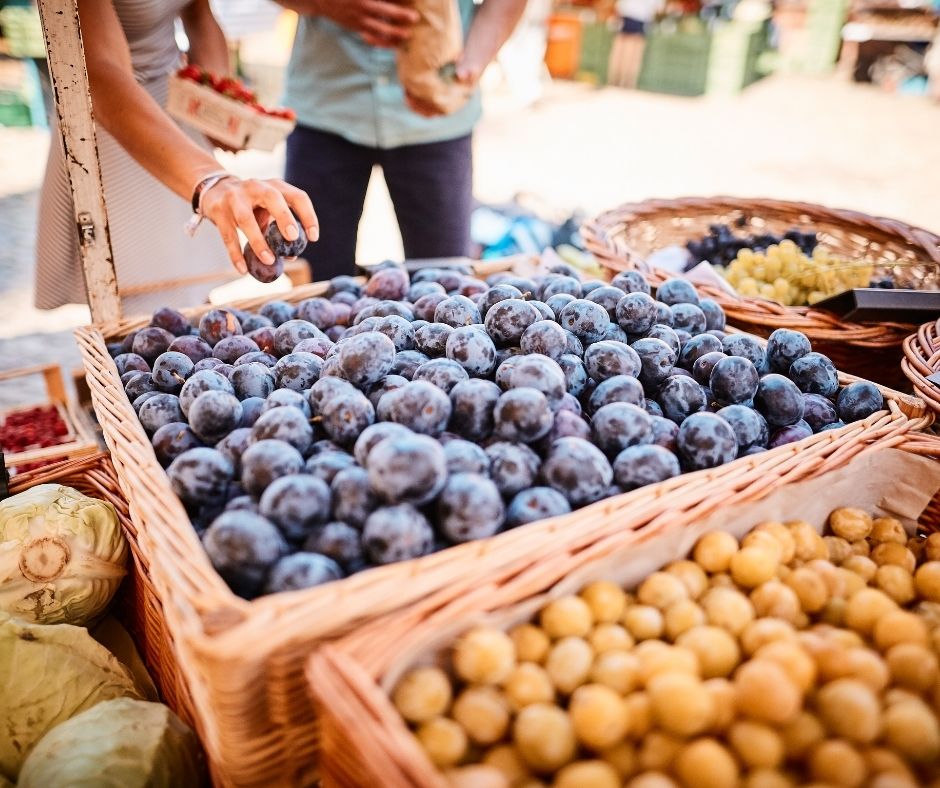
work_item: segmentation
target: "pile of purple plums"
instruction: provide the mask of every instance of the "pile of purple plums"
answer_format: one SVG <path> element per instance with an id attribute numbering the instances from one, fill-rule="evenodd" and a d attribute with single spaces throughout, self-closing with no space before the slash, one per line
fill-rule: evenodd
<path id="1" fill-rule="evenodd" d="M 880 390 L 866 381 L 840 387 L 836 369 L 800 332 L 778 329 L 765 345 L 750 335 L 726 332 L 723 311 L 681 278 L 664 282 L 654 293 L 639 272 L 621 272 L 610 282 L 582 280 L 564 264 L 532 279 L 501 272 L 482 280 L 459 268 L 423 268 L 410 277 L 404 268 L 389 264 L 377 269 L 365 284 L 346 276 L 332 280 L 324 295 L 294 304 L 272 300 L 256 314 L 234 309 L 211 309 L 194 326 L 176 310 L 160 309 L 150 324 L 110 348 L 126 391 L 215 567 L 236 593 L 247 598 L 324 583 L 368 567 L 404 560 L 572 510 L 682 473 L 710 468 L 867 417 L 884 407 Z"/>

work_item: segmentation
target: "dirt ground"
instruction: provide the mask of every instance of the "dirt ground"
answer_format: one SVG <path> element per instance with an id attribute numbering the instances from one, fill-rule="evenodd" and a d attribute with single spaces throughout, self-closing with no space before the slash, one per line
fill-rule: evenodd
<path id="1" fill-rule="evenodd" d="M 483 202 L 502 202 L 520 193 L 531 195 L 560 219 L 578 209 L 591 215 L 622 202 L 654 197 L 721 194 L 799 199 L 889 216 L 940 231 L 940 106 L 921 98 L 895 96 L 838 80 L 780 77 L 757 83 L 738 97 L 690 99 L 562 83 L 552 84 L 537 104 L 522 109 L 498 91 L 486 95 L 487 113 L 475 137 L 475 195 Z M 80 363 L 68 330 L 88 320 L 84 307 L 67 307 L 47 314 L 32 309 L 33 244 L 37 230 L 36 198 L 49 142 L 46 132 L 0 128 L 0 295 L 0 370 L 53 359 L 72 367 Z M 401 246 L 387 193 L 375 177 L 360 230 L 360 261 L 365 262 L 401 257 Z M 279 175 L 283 155 L 246 153 L 225 161 L 240 174 Z M 215 301 L 258 291 L 254 281 L 234 283 L 212 297 Z M 29 390 L 17 385 L 11 392 L 0 389 L 0 404 L 29 394 Z"/>

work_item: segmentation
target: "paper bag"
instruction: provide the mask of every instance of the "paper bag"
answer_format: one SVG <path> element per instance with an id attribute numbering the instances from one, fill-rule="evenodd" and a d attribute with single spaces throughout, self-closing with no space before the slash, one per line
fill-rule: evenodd
<path id="1" fill-rule="evenodd" d="M 457 82 L 455 75 L 455 64 L 463 49 L 463 33 L 461 20 L 456 0 L 413 0 L 410 6 L 420 14 L 420 21 L 413 27 L 411 37 L 398 49 L 397 62 L 399 78 L 406 92 L 423 103 L 428 104 L 443 114 L 450 114 L 461 108 L 470 97 L 473 89 Z"/>

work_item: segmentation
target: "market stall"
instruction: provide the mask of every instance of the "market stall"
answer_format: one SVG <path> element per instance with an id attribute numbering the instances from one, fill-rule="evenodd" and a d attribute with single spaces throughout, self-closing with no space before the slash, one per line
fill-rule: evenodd
<path id="1" fill-rule="evenodd" d="M 217 785 L 520 785 L 534 775 L 562 786 L 653 785 L 788 785 L 806 779 L 831 782 L 848 763 L 855 784 L 884 773 L 926 780 L 936 777 L 940 740 L 936 711 L 940 548 L 936 542 L 939 442 L 928 430 L 935 416 L 924 400 L 899 389 L 904 321 L 858 326 L 788 302 L 860 290 L 875 276 L 922 269 L 933 277 L 940 259 L 938 236 L 900 223 L 806 204 L 724 199 L 644 203 L 609 212 L 584 227 L 593 257 L 581 268 L 545 254 L 494 261 L 441 260 L 378 265 L 365 276 L 304 285 L 278 297 L 123 316 L 110 248 L 77 16 L 40 2 L 94 324 L 76 331 L 94 409 L 110 454 L 14 478 L 15 492 L 49 481 L 68 484 L 110 503 L 129 553 L 129 578 L 116 605 L 164 702 L 173 710 L 174 754 L 155 759 L 174 786 L 199 782 L 190 723 Z M 756 263 L 813 264 L 816 245 L 848 258 L 867 280 L 774 283 L 757 276 Z M 731 248 L 750 262 L 755 293 L 733 276 L 721 278 Z M 10 780 L 22 775 L 24 752 L 0 766 Z M 873 364 L 871 353 L 886 349 L 895 355 Z"/>

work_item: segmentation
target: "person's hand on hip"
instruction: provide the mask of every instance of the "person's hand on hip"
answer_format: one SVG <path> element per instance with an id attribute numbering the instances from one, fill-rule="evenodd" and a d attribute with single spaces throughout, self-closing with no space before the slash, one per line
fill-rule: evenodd
<path id="1" fill-rule="evenodd" d="M 419 21 L 419 14 L 405 3 L 392 0 L 313 0 L 314 13 L 331 19 L 338 24 L 352 31 L 359 33 L 367 44 L 378 47 L 391 48 L 397 47 L 410 37 L 412 27 Z"/>

